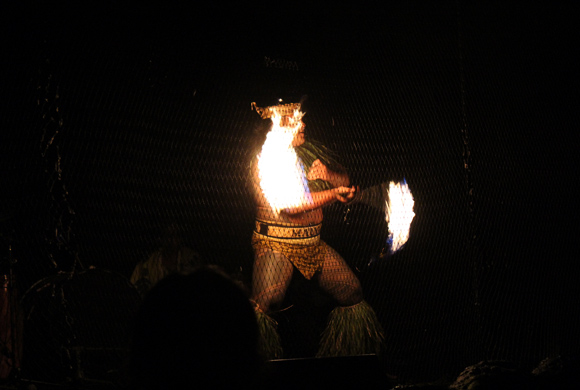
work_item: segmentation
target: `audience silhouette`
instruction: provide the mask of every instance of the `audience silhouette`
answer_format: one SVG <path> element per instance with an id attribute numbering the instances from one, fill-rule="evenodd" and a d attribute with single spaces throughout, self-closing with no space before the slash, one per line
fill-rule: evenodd
<path id="1" fill-rule="evenodd" d="M 247 296 L 232 279 L 216 267 L 205 266 L 188 275 L 172 274 L 163 279 L 145 296 L 136 320 L 130 367 L 131 379 L 131 388 L 141 390 L 165 389 L 181 387 L 192 388 L 226 388 L 259 387 L 262 361 L 258 353 L 258 329 L 254 312 Z"/>

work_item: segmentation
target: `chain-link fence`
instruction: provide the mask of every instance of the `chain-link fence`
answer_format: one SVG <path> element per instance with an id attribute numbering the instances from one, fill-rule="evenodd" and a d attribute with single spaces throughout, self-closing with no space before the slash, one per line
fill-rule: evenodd
<path id="1" fill-rule="evenodd" d="M 404 380 L 429 380 L 456 375 L 463 367 L 485 359 L 508 359 L 531 369 L 549 355 L 577 354 L 580 315 L 573 287 L 576 281 L 577 157 L 574 132 L 577 128 L 578 89 L 571 13 L 552 5 L 527 7 L 418 1 L 387 5 L 380 10 L 356 6 L 328 8 L 312 6 L 272 14 L 265 8 L 247 9 L 240 6 L 208 14 L 190 13 L 178 5 L 154 8 L 113 6 L 113 16 L 94 5 L 89 13 L 53 8 L 34 9 L 23 6 L 8 25 L 14 38 L 5 44 L 10 64 L 3 78 L 2 134 L 2 268 L 14 271 L 23 317 L 22 376 L 57 383 L 72 377 L 116 382 L 126 358 L 132 316 L 141 299 L 130 279 L 135 268 L 158 249 L 161 232 L 170 224 L 201 263 L 219 265 L 251 292 L 255 206 L 249 168 L 264 138 L 259 129 L 263 122 L 249 104 L 270 105 L 278 97 L 308 95 L 305 120 L 308 139 L 317 139 L 336 152 L 354 184 L 363 189 L 405 178 L 414 196 L 416 214 L 406 247 L 392 256 L 381 256 L 388 234 L 384 211 L 365 204 L 333 204 L 326 209 L 321 238 L 344 258 L 384 328 L 386 370 Z M 283 302 L 274 314 L 287 358 L 314 356 L 329 313 L 337 303 L 316 283 L 295 270 Z"/>

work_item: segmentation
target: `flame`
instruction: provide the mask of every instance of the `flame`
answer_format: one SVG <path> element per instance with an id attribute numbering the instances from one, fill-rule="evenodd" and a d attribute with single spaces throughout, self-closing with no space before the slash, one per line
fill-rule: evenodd
<path id="1" fill-rule="evenodd" d="M 284 209 L 312 202 L 312 197 L 308 188 L 306 176 L 303 166 L 292 145 L 292 141 L 302 125 L 301 119 L 304 114 L 296 109 L 293 117 L 283 117 L 276 113 L 271 117 L 273 125 L 265 140 L 258 158 L 258 167 L 261 190 L 273 211 L 277 214 Z"/>
<path id="2" fill-rule="evenodd" d="M 402 183 L 389 182 L 388 200 L 386 202 L 386 220 L 388 224 L 389 235 L 387 240 L 390 245 L 390 250 L 392 254 L 402 248 L 409 238 L 409 234 L 410 226 L 415 215 L 413 210 L 414 204 L 414 199 L 406 181 Z"/>

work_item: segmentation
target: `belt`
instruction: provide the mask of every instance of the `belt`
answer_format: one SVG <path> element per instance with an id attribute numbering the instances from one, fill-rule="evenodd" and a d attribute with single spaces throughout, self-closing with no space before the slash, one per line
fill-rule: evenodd
<path id="1" fill-rule="evenodd" d="M 292 239 L 301 239 L 319 236 L 321 231 L 322 223 L 315 225 L 298 227 L 300 226 L 295 226 L 281 225 L 268 223 L 257 220 L 255 222 L 255 232 L 270 237 Z"/>

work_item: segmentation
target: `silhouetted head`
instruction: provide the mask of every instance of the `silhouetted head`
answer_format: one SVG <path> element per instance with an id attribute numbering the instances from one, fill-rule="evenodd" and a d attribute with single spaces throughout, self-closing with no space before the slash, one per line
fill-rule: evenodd
<path id="1" fill-rule="evenodd" d="M 202 387 L 208 383 L 212 388 L 228 386 L 240 387 L 254 382 L 261 361 L 257 352 L 258 330 L 254 312 L 245 294 L 229 277 L 217 270 L 205 267 L 187 275 L 172 275 L 159 282 L 146 296 L 137 317 L 132 350 L 131 369 L 135 387 L 142 389 L 163 389 L 184 385 Z"/>

